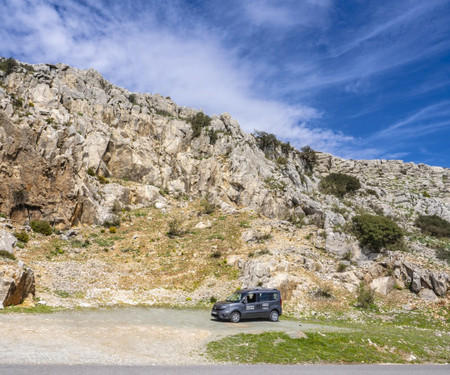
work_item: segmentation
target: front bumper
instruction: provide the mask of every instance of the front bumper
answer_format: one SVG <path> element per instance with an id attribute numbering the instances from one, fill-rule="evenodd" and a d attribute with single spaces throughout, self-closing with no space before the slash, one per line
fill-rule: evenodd
<path id="1" fill-rule="evenodd" d="M 226 311 L 228 310 L 212 310 L 211 312 L 211 316 L 212 316 L 219 319 L 224 320 L 229 319 L 229 312 Z"/>

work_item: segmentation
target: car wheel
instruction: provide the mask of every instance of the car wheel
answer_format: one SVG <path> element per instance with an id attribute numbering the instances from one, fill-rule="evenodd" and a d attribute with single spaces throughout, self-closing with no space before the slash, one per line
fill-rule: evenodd
<path id="1" fill-rule="evenodd" d="M 235 311 L 230 314 L 230 322 L 234 323 L 238 323 L 239 322 L 241 317 L 239 312 Z"/>
<path id="2" fill-rule="evenodd" d="M 271 311 L 269 316 L 269 320 L 273 322 L 277 322 L 279 320 L 279 316 L 278 311 L 274 310 L 272 311 Z"/>

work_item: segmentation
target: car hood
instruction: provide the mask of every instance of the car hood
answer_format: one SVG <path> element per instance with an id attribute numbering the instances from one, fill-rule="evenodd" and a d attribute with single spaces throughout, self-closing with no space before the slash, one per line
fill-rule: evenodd
<path id="1" fill-rule="evenodd" d="M 234 302 L 221 301 L 219 301 L 215 303 L 213 307 L 215 309 L 220 309 L 227 305 L 229 305 Z"/>

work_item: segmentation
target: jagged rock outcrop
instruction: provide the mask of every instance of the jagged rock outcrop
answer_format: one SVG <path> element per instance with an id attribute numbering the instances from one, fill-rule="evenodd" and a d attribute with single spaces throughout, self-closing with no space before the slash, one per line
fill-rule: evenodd
<path id="1" fill-rule="evenodd" d="M 443 262 L 437 259 L 434 251 L 409 239 L 407 245 L 414 251 L 428 251 L 427 256 L 437 262 L 431 270 L 399 259 L 386 263 L 379 262 L 382 255 L 361 247 L 352 234 L 345 230 L 346 225 L 360 212 L 383 214 L 394 218 L 403 229 L 414 230 L 414 219 L 420 214 L 435 215 L 450 221 L 450 169 L 383 160 L 344 160 L 325 153 L 316 152 L 317 164 L 312 168 L 304 153 L 275 140 L 266 150 L 254 136 L 243 132 L 237 122 L 229 114 L 213 115 L 210 122 L 198 130 L 190 122 L 201 111 L 181 106 L 158 94 L 140 94 L 112 85 L 93 69 L 81 70 L 62 64 L 46 64 L 30 65 L 19 63 L 12 71 L 0 73 L 0 212 L 19 226 L 36 219 L 44 219 L 60 229 L 79 224 L 115 224 L 119 219 L 117 213 L 123 210 L 151 206 L 164 210 L 169 206 L 168 194 L 172 197 L 203 197 L 229 214 L 244 209 L 281 221 L 247 228 L 242 235 L 242 241 L 250 246 L 270 238 L 273 224 L 282 227 L 309 225 L 315 228 L 314 244 L 316 249 L 323 250 L 328 258 L 324 260 L 308 249 L 293 247 L 271 249 L 279 258 L 266 257 L 255 260 L 237 260 L 243 282 L 249 285 L 276 285 L 293 295 L 302 278 L 293 272 L 286 257 L 307 272 L 317 273 L 323 280 L 340 283 L 347 291 L 354 291 L 362 280 L 384 295 L 388 293 L 397 285 L 426 296 L 446 296 L 450 285 L 446 272 L 438 272 Z M 362 187 L 353 195 L 344 199 L 324 193 L 320 188 L 320 179 L 332 172 L 339 172 L 358 177 Z M 32 290 L 32 272 L 24 271 L 4 279 L 4 298 L 17 302 Z M 0 238 L 10 238 L 2 245 L 10 254 L 16 246 L 9 234 L 0 234 Z M 206 222 L 196 229 L 207 228 L 211 225 Z M 22 290 L 18 285 L 29 285 Z"/>
<path id="2" fill-rule="evenodd" d="M 17 305 L 23 302 L 26 298 L 35 294 L 35 279 L 33 270 L 24 266 L 22 262 L 8 261 L 4 261 L 0 260 L 0 309 L 12 305 Z"/>

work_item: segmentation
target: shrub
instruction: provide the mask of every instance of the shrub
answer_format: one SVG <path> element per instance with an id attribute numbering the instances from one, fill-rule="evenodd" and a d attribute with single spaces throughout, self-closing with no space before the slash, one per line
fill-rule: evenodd
<path id="1" fill-rule="evenodd" d="M 340 173 L 331 173 L 321 180 L 320 186 L 321 190 L 327 194 L 332 194 L 340 198 L 344 197 L 348 193 L 353 192 L 357 190 L 361 187 L 359 180 L 355 177 Z"/>
<path id="2" fill-rule="evenodd" d="M 211 121 L 211 118 L 207 115 L 206 115 L 202 112 L 198 112 L 195 116 L 191 117 L 188 121 L 191 125 L 193 132 L 193 138 L 199 137 L 201 135 L 202 129 L 210 125 Z"/>
<path id="3" fill-rule="evenodd" d="M 131 94 L 128 98 L 131 104 L 136 105 L 137 103 L 137 99 L 136 94 Z"/>
<path id="4" fill-rule="evenodd" d="M 380 252 L 383 247 L 391 247 L 400 245 L 403 241 L 403 232 L 396 223 L 386 217 L 374 215 L 364 214 L 362 215 L 356 216 L 352 218 L 354 232 L 359 240 L 361 245 L 367 246 L 376 252 Z"/>
<path id="5" fill-rule="evenodd" d="M 11 57 L 7 59 L 0 62 L 0 70 L 2 70 L 8 75 L 14 71 L 14 70 L 18 65 L 17 61 Z"/>
<path id="6" fill-rule="evenodd" d="M 210 303 L 216 303 L 217 302 L 217 298 L 215 296 L 211 296 L 213 297 L 210 297 Z"/>
<path id="7" fill-rule="evenodd" d="M 35 221 L 31 221 L 30 224 L 31 227 L 34 232 L 42 234 L 47 235 L 47 236 L 52 234 L 52 229 L 50 225 L 47 221 L 39 220 Z"/>
<path id="8" fill-rule="evenodd" d="M 30 239 L 28 234 L 24 231 L 20 232 L 18 232 L 14 233 L 14 236 L 20 241 L 24 243 L 27 243 L 29 240 Z"/>
<path id="9" fill-rule="evenodd" d="M 346 271 L 347 267 L 347 265 L 343 263 L 339 263 L 337 268 L 337 272 L 341 273 Z"/>
<path id="10" fill-rule="evenodd" d="M 218 131 L 214 130 L 211 129 L 208 134 L 210 139 L 210 144 L 213 145 L 215 144 L 218 139 Z"/>
<path id="11" fill-rule="evenodd" d="M 204 214 L 211 214 L 216 210 L 217 206 L 213 203 L 211 202 L 207 199 L 203 199 L 201 203 L 202 210 L 200 211 Z"/>
<path id="12" fill-rule="evenodd" d="M 95 176 L 95 171 L 94 173 L 93 167 L 92 169 L 91 167 L 87 169 L 87 174 L 90 176 Z"/>
<path id="13" fill-rule="evenodd" d="M 112 234 L 116 233 L 117 230 L 116 227 L 112 226 L 110 227 L 109 228 L 109 232 Z"/>
<path id="14" fill-rule="evenodd" d="M 222 254 L 221 251 L 217 250 L 213 252 L 210 255 L 211 258 L 216 258 L 216 259 L 221 257 Z"/>
<path id="15" fill-rule="evenodd" d="M 12 254 L 5 250 L 0 250 L 0 257 L 7 258 L 12 260 L 16 260 L 16 257 Z"/>
<path id="16" fill-rule="evenodd" d="M 442 237 L 450 237 L 450 223 L 436 215 L 429 216 L 423 215 L 419 215 L 415 222 L 415 225 L 420 228 L 422 232 L 433 236 Z"/>
<path id="17" fill-rule="evenodd" d="M 357 306 L 358 306 L 362 308 L 367 308 L 374 307 L 375 294 L 374 290 L 364 284 L 364 282 L 361 282 L 357 290 Z"/>
<path id="18" fill-rule="evenodd" d="M 303 146 L 305 147 L 301 148 L 300 157 L 305 163 L 308 170 L 312 171 L 315 166 L 317 163 L 317 157 L 315 151 L 309 146 Z"/>
<path id="19" fill-rule="evenodd" d="M 330 287 L 329 286 L 325 286 L 323 287 L 319 287 L 314 291 L 313 295 L 318 298 L 333 298 L 332 291 Z"/>
<path id="20" fill-rule="evenodd" d="M 109 182 L 104 176 L 100 175 L 97 176 L 97 180 L 98 180 L 100 184 L 108 184 Z"/>
<path id="21" fill-rule="evenodd" d="M 182 228 L 182 220 L 177 218 L 174 219 L 168 222 L 169 229 L 167 233 L 167 234 L 169 237 L 173 237 L 182 236 L 185 232 Z"/>

